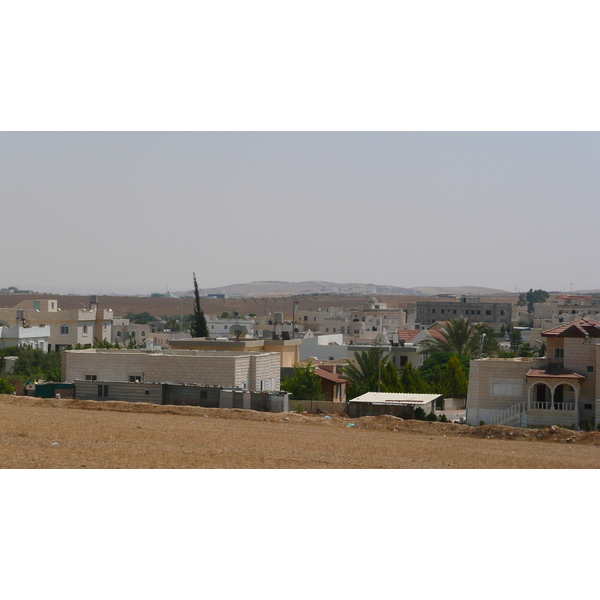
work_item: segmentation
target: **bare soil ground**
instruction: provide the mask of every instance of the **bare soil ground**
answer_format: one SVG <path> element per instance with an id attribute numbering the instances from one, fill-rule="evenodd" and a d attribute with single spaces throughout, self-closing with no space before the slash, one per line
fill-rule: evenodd
<path id="1" fill-rule="evenodd" d="M 539 430 L 492 426 L 470 427 L 465 425 L 407 421 L 391 416 L 367 417 L 349 419 L 332 414 L 328 416 L 290 413 L 265 413 L 236 409 L 208 409 L 196 407 L 162 406 L 138 403 L 43 399 L 0 395 L 0 467 L 8 468 L 422 468 L 597 468 L 600 464 L 600 433 L 575 432 L 557 427 Z"/>

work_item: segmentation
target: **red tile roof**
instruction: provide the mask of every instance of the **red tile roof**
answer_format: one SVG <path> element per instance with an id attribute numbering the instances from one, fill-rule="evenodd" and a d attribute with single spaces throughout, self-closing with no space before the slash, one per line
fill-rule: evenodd
<path id="1" fill-rule="evenodd" d="M 550 366 L 545 368 L 537 369 L 532 368 L 527 373 L 527 377 L 552 378 L 561 378 L 584 379 L 587 377 L 570 370 L 560 367 L 554 367 Z"/>
<path id="2" fill-rule="evenodd" d="M 411 342 L 420 332 L 422 330 L 414 329 L 398 329 L 398 337 L 399 341 Z"/>
<path id="3" fill-rule="evenodd" d="M 587 336 L 594 337 L 600 337 L 600 322 L 589 318 L 584 318 L 566 323 L 560 325 L 551 329 L 542 332 L 541 336 L 556 337 L 577 337 L 582 338 Z"/>
<path id="4" fill-rule="evenodd" d="M 434 338 L 438 340 L 445 341 L 446 339 L 440 330 L 434 329 L 427 329 L 428 333 Z"/>
<path id="5" fill-rule="evenodd" d="M 339 384 L 344 383 L 348 383 L 348 380 L 336 373 L 333 373 L 324 369 L 318 368 L 315 370 L 315 374 L 322 378 L 327 380 L 333 383 Z"/>

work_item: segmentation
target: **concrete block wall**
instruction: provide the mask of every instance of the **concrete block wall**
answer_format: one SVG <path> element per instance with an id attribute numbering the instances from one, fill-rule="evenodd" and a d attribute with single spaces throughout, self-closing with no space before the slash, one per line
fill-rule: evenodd
<path id="1" fill-rule="evenodd" d="M 146 370 L 146 354 L 137 352 L 98 353 L 93 350 L 85 351 L 64 351 L 61 356 L 62 372 L 62 380 L 70 383 L 77 379 L 85 380 L 87 375 L 96 375 L 97 380 L 112 381 L 129 381 L 129 375 L 143 375 Z M 144 377 L 145 381 L 160 381 Z"/>
<path id="2" fill-rule="evenodd" d="M 208 386 L 239 387 L 246 383 L 249 390 L 259 391 L 260 380 L 275 380 L 275 391 L 279 391 L 280 375 L 280 353 L 261 354 L 220 352 L 163 354 L 156 354 L 137 351 L 85 351 L 64 351 L 61 357 L 63 381 L 85 380 L 87 375 L 94 375 L 98 381 L 117 381 L 128 382 L 131 376 L 136 376 L 147 382 L 167 382 L 200 384 Z"/>
<path id="3" fill-rule="evenodd" d="M 220 355 L 216 353 L 213 355 L 191 355 L 187 356 L 179 354 L 173 355 L 147 354 L 147 362 L 146 379 L 152 381 L 169 381 L 177 383 L 194 383 L 212 386 L 234 387 L 238 385 L 236 378 L 236 360 L 245 360 L 245 356 L 240 359 L 234 355 Z"/>
<path id="4" fill-rule="evenodd" d="M 577 411 L 555 410 L 549 411 L 545 410 L 529 409 L 527 415 L 527 427 L 536 427 L 558 425 L 569 427 L 574 424 L 577 426 L 579 425 L 579 419 Z"/>

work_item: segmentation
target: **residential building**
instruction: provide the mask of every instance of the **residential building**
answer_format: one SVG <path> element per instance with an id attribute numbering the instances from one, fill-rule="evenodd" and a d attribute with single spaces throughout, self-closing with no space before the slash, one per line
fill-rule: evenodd
<path id="1" fill-rule="evenodd" d="M 0 326 L 0 348 L 4 348 L 16 346 L 27 346 L 45 351 L 48 351 L 50 335 L 50 327 L 46 325 L 42 326 L 27 326 L 25 327 L 16 325 L 12 327 L 4 326 Z"/>
<path id="2" fill-rule="evenodd" d="M 77 380 L 105 382 L 109 381 L 116 382 L 147 383 L 172 382 L 226 387 L 252 391 L 278 391 L 280 382 L 280 354 L 276 352 L 194 351 L 195 350 L 151 352 L 136 350 L 112 349 L 89 349 L 76 351 L 70 350 L 64 351 L 61 356 L 62 378 L 63 382 L 71 383 Z"/>
<path id="3" fill-rule="evenodd" d="M 47 326 L 51 329 L 48 341 L 48 351 L 59 350 L 79 344 L 84 347 L 91 347 L 96 339 L 110 341 L 113 316 L 112 310 L 98 308 L 97 297 L 91 296 L 89 308 L 61 310 L 56 299 L 26 299 L 9 308 L 0 308 L 0 325 L 9 326 L 28 325 Z"/>
<path id="4" fill-rule="evenodd" d="M 349 382 L 345 377 L 335 371 L 334 367 L 330 366 L 320 366 L 315 369 L 315 373 L 321 380 L 322 389 L 325 396 L 325 401 L 338 402 L 346 402 L 346 395 Z"/>
<path id="5" fill-rule="evenodd" d="M 227 318 L 221 318 L 215 315 L 208 315 L 206 318 L 209 335 L 210 338 L 223 337 L 229 338 L 231 334 L 231 326 L 238 325 L 245 327 L 247 333 L 243 335 L 253 337 L 255 332 L 255 324 L 253 318 L 241 318 L 235 317 Z"/>
<path id="6" fill-rule="evenodd" d="M 471 361 L 467 402 L 467 421 L 474 425 L 480 422 L 529 426 L 561 425 L 568 426 L 574 424 L 579 427 L 589 418 L 595 427 L 600 421 L 600 387 L 599 383 L 600 357 L 600 322 L 587 318 L 572 321 L 541 332 L 546 344 L 546 356 L 542 358 L 482 359 Z"/>
<path id="7" fill-rule="evenodd" d="M 497 330 L 511 322 L 512 314 L 512 303 L 482 302 L 479 297 L 462 296 L 458 301 L 420 301 L 416 303 L 416 309 L 415 320 L 423 326 L 428 326 L 438 321 L 443 321 L 458 318 L 466 318 L 473 322 L 488 324 Z"/>

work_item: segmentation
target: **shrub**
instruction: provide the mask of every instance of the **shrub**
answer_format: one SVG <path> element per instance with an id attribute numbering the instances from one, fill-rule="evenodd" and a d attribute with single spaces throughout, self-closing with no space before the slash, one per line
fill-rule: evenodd
<path id="1" fill-rule="evenodd" d="M 0 394 L 13 394 L 15 391 L 15 387 L 7 380 L 3 378 L 0 378 Z"/>
<path id="2" fill-rule="evenodd" d="M 585 419 L 582 425 L 583 430 L 587 432 L 591 432 L 594 429 L 592 421 L 589 417 L 588 419 Z"/>
<path id="3" fill-rule="evenodd" d="M 442 422 L 447 423 L 448 421 L 447 415 L 443 414 L 438 418 L 439 422 Z"/>
<path id="4" fill-rule="evenodd" d="M 438 419 L 435 413 L 433 412 L 431 412 L 425 416 L 425 420 L 427 421 L 436 422 Z"/>
<path id="5" fill-rule="evenodd" d="M 485 424 L 486 423 L 482 420 L 479 421 L 479 426 L 484 426 Z"/>
<path id="6" fill-rule="evenodd" d="M 425 420 L 425 410 L 420 407 L 418 407 L 414 409 L 414 418 L 418 420 Z"/>

